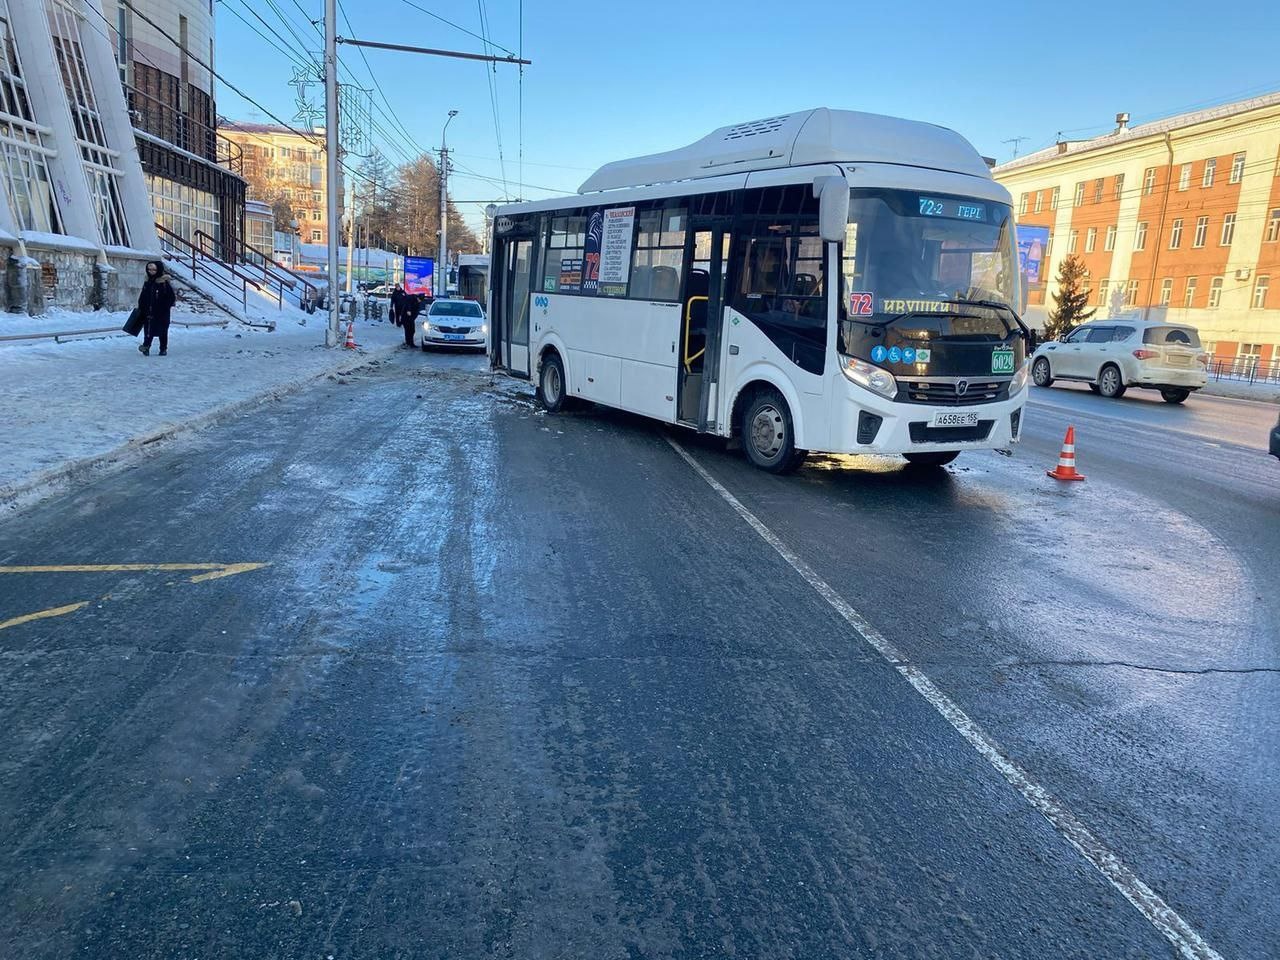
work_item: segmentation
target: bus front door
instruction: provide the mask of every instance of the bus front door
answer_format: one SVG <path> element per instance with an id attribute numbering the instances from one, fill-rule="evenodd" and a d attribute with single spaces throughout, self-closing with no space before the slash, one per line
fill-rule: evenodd
<path id="1" fill-rule="evenodd" d="M 503 244 L 502 274 L 499 287 L 494 290 L 493 306 L 501 312 L 493 326 L 494 333 L 500 337 L 502 365 L 512 374 L 528 377 L 530 373 L 529 352 L 530 281 L 533 247 L 533 240 L 511 239 Z"/>
<path id="2" fill-rule="evenodd" d="M 704 432 L 715 429 L 714 415 L 716 390 L 718 386 L 721 333 L 729 241 L 729 222 L 722 218 L 712 219 L 691 218 L 683 294 L 681 336 L 679 355 L 677 420 Z"/>

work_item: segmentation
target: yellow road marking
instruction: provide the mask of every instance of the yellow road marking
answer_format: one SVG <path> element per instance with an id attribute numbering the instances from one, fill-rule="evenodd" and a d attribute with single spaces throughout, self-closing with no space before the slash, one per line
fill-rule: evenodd
<path id="1" fill-rule="evenodd" d="M 0 574 L 70 573 L 137 572 L 198 572 L 188 580 L 193 583 L 217 579 L 262 568 L 270 564 L 264 563 L 122 563 L 118 564 L 45 565 L 0 566 Z"/>
<path id="2" fill-rule="evenodd" d="M 83 601 L 63 606 L 52 608 L 9 619 L 4 621 L 0 621 L 0 631 L 5 629 L 41 619 L 51 618 L 69 614 L 89 605 L 92 601 Z"/>

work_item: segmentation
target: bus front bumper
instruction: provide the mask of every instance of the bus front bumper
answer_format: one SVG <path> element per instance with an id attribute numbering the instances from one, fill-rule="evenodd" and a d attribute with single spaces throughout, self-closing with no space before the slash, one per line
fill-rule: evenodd
<path id="1" fill-rule="evenodd" d="M 851 384 L 851 391 L 833 428 L 832 438 L 835 448 L 831 452 L 851 454 L 893 454 L 953 451 L 971 449 L 1004 449 L 1020 440 L 1028 390 L 1024 389 L 1011 399 L 990 403 L 950 407 L 895 402 Z M 945 420 L 976 420 L 976 424 L 962 426 L 938 425 L 934 414 L 942 414 Z"/>

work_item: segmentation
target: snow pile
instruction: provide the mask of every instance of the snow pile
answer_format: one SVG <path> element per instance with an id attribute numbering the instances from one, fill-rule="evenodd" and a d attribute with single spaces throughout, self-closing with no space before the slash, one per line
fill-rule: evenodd
<path id="1" fill-rule="evenodd" d="M 170 328 L 170 356 L 161 358 L 154 344 L 151 357 L 142 357 L 133 338 L 85 339 L 58 344 L 48 340 L 0 343 L 0 402 L 5 413 L 4 457 L 0 458 L 0 499 L 58 473 L 72 463 L 108 454 L 131 442 L 160 434 L 232 406 L 293 386 L 392 349 L 403 340 L 401 331 L 388 323 L 356 323 L 356 338 L 362 349 L 355 355 L 340 348 L 325 349 L 323 315 L 316 314 L 305 327 L 286 322 L 271 333 L 232 323 L 226 327 Z M 15 324 L 61 322 L 69 318 L 84 326 L 107 326 L 97 320 L 125 321 L 126 313 L 58 313 L 35 318 L 13 317 Z M 174 321 L 209 318 L 184 307 L 174 311 Z M 8 317 L 0 319 L 0 329 L 8 330 Z"/>

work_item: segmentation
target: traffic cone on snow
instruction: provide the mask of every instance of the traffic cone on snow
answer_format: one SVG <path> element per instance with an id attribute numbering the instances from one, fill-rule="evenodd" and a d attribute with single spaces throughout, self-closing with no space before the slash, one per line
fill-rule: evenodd
<path id="1" fill-rule="evenodd" d="M 1061 481 L 1082 481 L 1086 478 L 1075 470 L 1075 449 L 1074 426 L 1068 426 L 1056 470 L 1047 471 L 1048 476 Z"/>
<path id="2" fill-rule="evenodd" d="M 354 321 L 349 321 L 344 347 L 347 349 L 356 349 L 357 345 L 354 338 Z"/>

